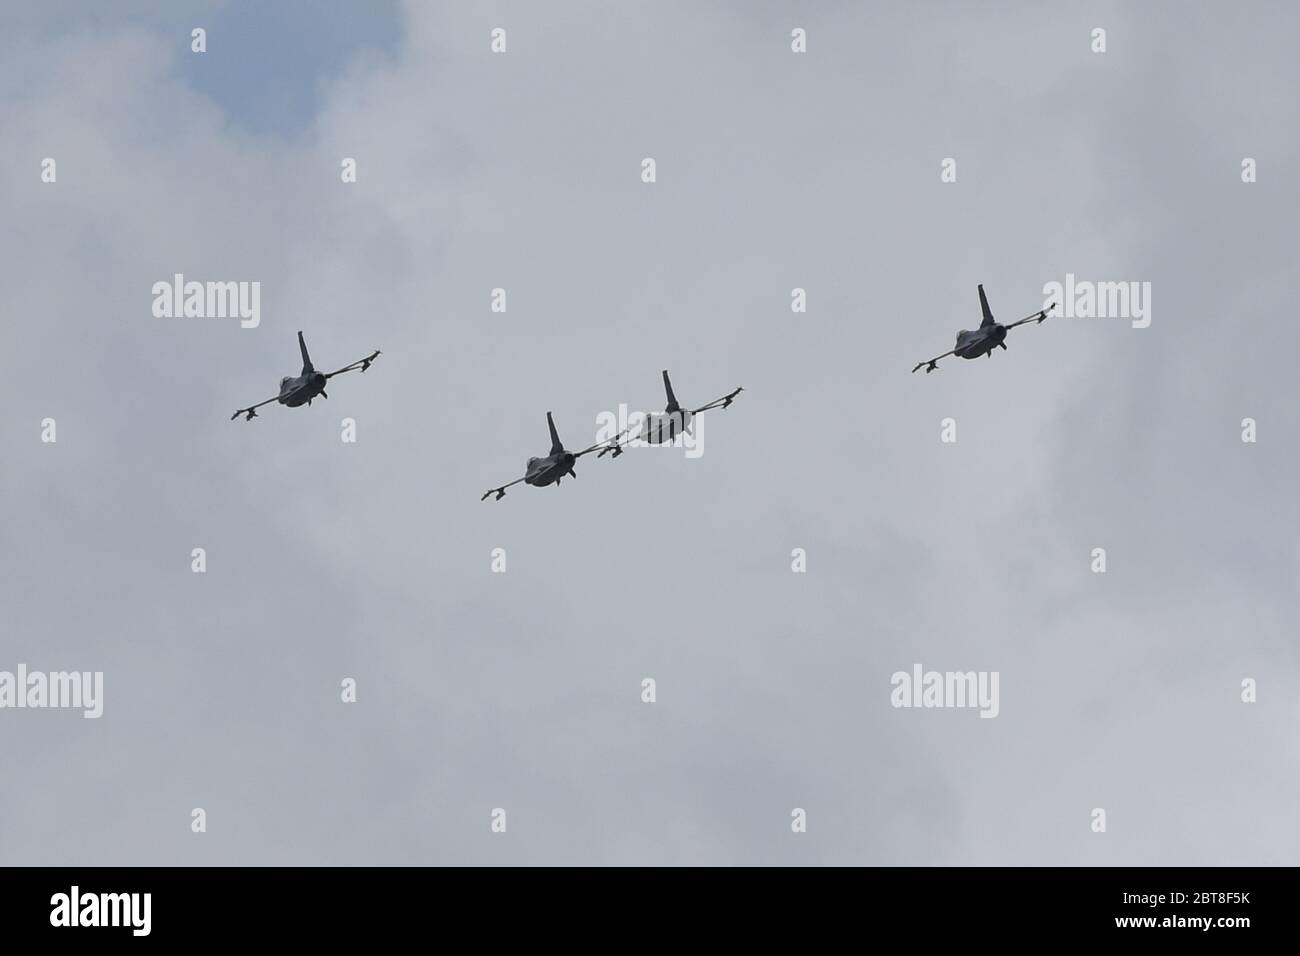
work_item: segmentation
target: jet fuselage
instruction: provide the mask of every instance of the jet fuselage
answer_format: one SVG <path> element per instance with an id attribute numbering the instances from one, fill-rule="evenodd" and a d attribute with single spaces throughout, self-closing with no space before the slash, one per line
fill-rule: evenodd
<path id="1" fill-rule="evenodd" d="M 289 407 L 297 407 L 309 402 L 324 391 L 326 384 L 326 376 L 319 372 L 313 372 L 295 377 L 286 377 L 281 380 L 278 402 Z"/>
<path id="2" fill-rule="evenodd" d="M 1004 341 L 1007 335 L 1007 328 L 999 323 L 976 330 L 962 330 L 958 334 L 954 353 L 959 357 L 970 359 L 977 358 L 990 352 Z"/>
<path id="3" fill-rule="evenodd" d="M 543 457 L 528 458 L 524 483 L 535 486 L 542 487 L 558 482 L 560 478 L 571 473 L 576 459 L 568 450 Z"/>
<path id="4" fill-rule="evenodd" d="M 646 415 L 638 437 L 649 444 L 669 444 L 678 436 L 689 432 L 693 419 L 692 413 L 684 408 L 677 411 Z"/>

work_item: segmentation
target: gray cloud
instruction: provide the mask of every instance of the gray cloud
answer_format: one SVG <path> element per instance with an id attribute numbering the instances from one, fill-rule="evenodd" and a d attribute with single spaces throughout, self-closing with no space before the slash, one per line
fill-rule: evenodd
<path id="1" fill-rule="evenodd" d="M 120 23 L 16 19 L 0 43 L 0 178 L 7 215 L 0 530 L 6 618 L 0 666 L 105 671 L 105 717 L 33 710 L 0 712 L 0 744 L 17 769 L 0 788 L 0 860 L 9 863 L 1272 864 L 1296 858 L 1289 811 L 1296 788 L 1296 562 L 1293 269 L 1295 134 L 1287 117 L 1296 13 L 1284 4 L 1244 4 L 1189 20 L 1172 4 L 1103 7 L 720 4 L 408 5 L 393 55 L 362 54 L 329 77 L 299 133 L 257 132 L 182 81 L 187 50 L 159 13 Z M 545 449 L 547 409 L 570 446 L 588 441 L 598 411 L 661 406 L 660 368 L 694 405 L 744 384 L 734 408 L 708 414 L 703 458 L 659 451 L 579 464 L 579 481 L 480 504 L 477 496 Z M 1027 315 L 1063 275 L 1153 282 L 1153 325 L 1067 318 L 1013 333 L 1008 353 L 914 377 L 907 370 L 978 319 L 975 284 L 983 281 L 999 319 Z M 891 708 L 889 675 L 918 661 L 933 669 L 1001 671 L 1001 716 Z M 173 275 L 262 282 L 262 324 L 152 318 L 150 284 Z M 323 366 L 385 350 L 373 370 L 340 380 L 327 403 L 231 424 L 227 416 L 297 369 L 296 329 Z M 488 54 L 488 30 L 507 27 L 510 53 Z M 809 54 L 789 53 L 791 26 L 809 29 Z M 358 184 L 338 183 L 341 157 L 358 158 Z M 510 833 L 489 834 L 489 810 L 508 809 Z M 1259 680 L 1259 704 L 1238 703 L 1241 678 Z M 58 185 L 39 183 L 41 157 L 58 158 Z M 1259 158 L 1260 182 L 1239 182 L 1241 157 Z M 1108 574 L 1089 573 L 1090 549 L 1108 548 Z M 1088 52 L 1091 27 L 1108 29 L 1108 53 Z M 508 314 L 487 311 L 494 286 L 508 288 Z M 190 548 L 207 548 L 209 572 L 190 574 Z M 358 704 L 339 703 L 342 677 L 358 679 Z M 342 416 L 358 420 L 357 445 L 338 441 Z M 639 183 L 642 157 L 657 158 L 659 182 Z M 794 806 L 808 809 L 809 833 L 789 833 Z M 1087 829 L 1094 806 L 1108 809 L 1108 834 Z M 190 834 L 189 809 L 202 806 L 210 832 Z M 808 289 L 809 313 L 790 314 L 794 286 Z M 45 416 L 58 419 L 57 445 L 37 440 Z M 492 548 L 507 549 L 508 573 L 488 573 Z M 1238 440 L 1245 416 L 1259 420 L 1258 444 Z M 808 574 L 789 572 L 793 547 L 808 550 Z M 958 420 L 958 443 L 938 442 L 944 417 Z M 644 676 L 657 679 L 658 703 L 639 703 Z M 946 156 L 958 159 L 958 183 L 938 182 Z"/>

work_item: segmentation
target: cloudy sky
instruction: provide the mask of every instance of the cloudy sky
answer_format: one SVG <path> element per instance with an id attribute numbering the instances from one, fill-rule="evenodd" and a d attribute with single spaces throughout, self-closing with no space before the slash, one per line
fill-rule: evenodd
<path id="1" fill-rule="evenodd" d="M 0 864 L 1280 864 L 1297 862 L 1300 783 L 1296 441 L 1297 29 L 1292 3 L 1181 4 L 602 2 L 307 4 L 209 3 L 8 3 L 0 15 L 0 275 L 4 279 L 0 493 L 0 669 L 103 671 L 105 713 L 0 709 Z M 661 368 L 689 406 L 745 386 L 735 406 L 702 418 L 703 455 L 656 448 L 578 464 L 578 481 L 478 500 L 547 449 L 546 410 L 571 448 L 590 444 L 601 411 L 662 408 Z M 1006 353 L 909 375 L 978 321 L 977 283 L 1003 321 L 1027 316 L 1065 276 L 1151 284 L 1150 327 L 1115 318 L 1063 318 L 1013 331 Z M 261 282 L 261 322 L 153 317 L 151 286 L 178 272 L 197 280 Z M 1000 713 L 891 707 L 891 674 L 923 668 L 1000 673 Z M 383 349 L 372 370 L 335 381 L 328 402 L 228 420 L 298 370 L 297 329 L 326 369 Z M 358 182 L 340 182 L 342 158 L 356 158 Z M 207 29 L 207 53 L 191 53 L 192 28 Z M 791 312 L 791 289 L 807 289 L 807 313 Z M 490 832 L 492 809 L 507 810 L 507 833 Z M 791 832 L 791 809 L 807 810 L 807 833 Z M 507 289 L 508 312 L 488 308 L 495 287 Z"/>

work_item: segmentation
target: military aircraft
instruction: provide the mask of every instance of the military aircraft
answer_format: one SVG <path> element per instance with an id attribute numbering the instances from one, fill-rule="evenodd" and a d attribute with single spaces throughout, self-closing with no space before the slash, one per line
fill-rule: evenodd
<path id="1" fill-rule="evenodd" d="M 707 410 L 729 407 L 744 387 L 739 387 L 728 394 L 695 409 L 684 409 L 676 399 L 667 370 L 662 370 L 662 376 L 668 403 L 663 414 L 647 415 L 637 435 L 622 442 L 615 440 L 600 451 L 596 457 L 600 458 L 609 453 L 615 458 L 623 453 L 624 446 L 634 440 L 640 440 L 652 444 L 664 444 L 672 442 L 678 435 L 689 432 L 695 416 Z"/>
<path id="2" fill-rule="evenodd" d="M 526 463 L 526 472 L 524 476 L 497 488 L 490 489 L 481 496 L 481 502 L 495 493 L 497 501 L 504 497 L 506 489 L 521 482 L 540 487 L 554 484 L 558 486 L 562 477 L 567 475 L 577 479 L 573 466 L 577 459 L 608 444 L 608 442 L 601 442 L 578 452 L 571 452 L 565 449 L 559 437 L 553 420 L 552 413 L 547 411 L 547 420 L 552 444 L 549 454 L 543 457 L 530 457 Z"/>
<path id="3" fill-rule="evenodd" d="M 954 349 L 930 360 L 920 362 L 912 369 L 913 373 L 924 366 L 928 374 L 936 369 L 938 361 L 950 355 L 971 359 L 984 355 L 991 355 L 994 348 L 999 347 L 1006 349 L 1005 339 L 1009 330 L 1031 321 L 1041 323 L 1056 306 L 1053 302 L 1048 308 L 1005 326 L 996 322 L 989 307 L 983 286 L 979 284 L 978 289 L 983 316 L 982 324 L 978 330 L 963 330 L 958 333 Z"/>
<path id="4" fill-rule="evenodd" d="M 381 352 L 377 350 L 367 357 L 330 373 L 322 373 L 316 370 L 311 362 L 302 332 L 298 331 L 298 339 L 304 366 L 299 376 L 281 378 L 279 395 L 249 407 L 239 409 L 230 417 L 233 421 L 243 413 L 250 422 L 257 415 L 256 408 L 275 402 L 291 407 L 297 407 L 305 404 L 309 405 L 316 396 L 328 399 L 325 389 L 327 381 L 337 375 L 357 369 L 365 372 Z"/>

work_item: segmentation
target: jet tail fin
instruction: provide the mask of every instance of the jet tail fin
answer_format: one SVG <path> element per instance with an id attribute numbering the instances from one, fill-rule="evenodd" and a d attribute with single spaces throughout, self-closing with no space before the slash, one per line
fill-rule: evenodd
<path id="1" fill-rule="evenodd" d="M 983 316 L 981 328 L 984 328 L 996 324 L 988 303 L 982 284 L 978 286 L 979 297 Z"/>
<path id="2" fill-rule="evenodd" d="M 315 371 L 310 359 L 302 331 L 298 331 L 298 338 L 303 364 L 302 374 L 305 375 Z"/>
<path id="3" fill-rule="evenodd" d="M 678 411 L 680 407 L 674 394 L 667 370 L 663 370 L 662 375 L 668 403 L 666 409 L 668 413 Z"/>
<path id="4" fill-rule="evenodd" d="M 550 453 L 555 454 L 565 451 L 559 437 L 552 417 L 552 413 L 548 411 L 547 416 L 547 420 L 552 444 Z"/>

